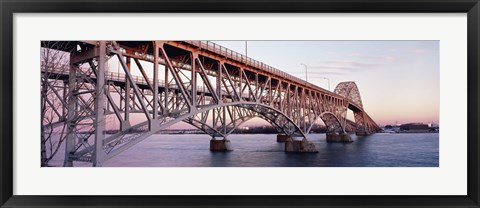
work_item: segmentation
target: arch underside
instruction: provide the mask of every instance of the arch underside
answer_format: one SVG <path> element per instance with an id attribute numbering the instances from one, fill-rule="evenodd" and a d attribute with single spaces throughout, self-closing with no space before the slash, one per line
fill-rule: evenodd
<path id="1" fill-rule="evenodd" d="M 241 125 L 249 120 L 257 117 L 263 119 L 276 128 L 278 132 L 289 136 L 298 137 L 305 137 L 311 129 L 313 122 L 309 125 L 305 132 L 289 118 L 277 110 L 267 106 L 256 103 L 238 103 L 236 104 L 228 103 L 220 107 L 209 106 L 202 111 L 197 113 L 179 113 L 177 118 L 166 118 L 164 123 L 159 125 L 157 130 L 152 130 L 148 131 L 148 123 L 136 125 L 122 132 L 128 132 L 124 135 L 114 135 L 106 140 L 114 141 L 113 138 L 118 137 L 117 142 L 111 142 L 107 143 L 108 148 L 104 148 L 105 150 L 114 149 L 119 145 L 133 141 L 142 137 L 138 132 L 145 132 L 144 135 L 148 135 L 151 132 L 157 132 L 179 122 L 183 122 L 188 123 L 207 134 L 213 137 L 226 137 Z M 330 112 L 326 112 L 315 116 L 314 121 L 319 118 L 323 120 L 327 128 L 327 132 L 332 133 L 334 132 L 339 133 L 344 132 L 344 127 L 340 119 L 334 114 Z"/>
<path id="2" fill-rule="evenodd" d="M 339 119 L 333 114 L 329 112 L 324 112 L 326 113 L 321 114 L 320 118 L 323 120 L 327 129 L 327 133 L 341 133 L 345 132 L 344 127 L 341 123 Z"/>
<path id="3" fill-rule="evenodd" d="M 242 102 L 236 102 L 234 103 L 226 103 L 218 105 L 209 105 L 195 112 L 188 112 L 188 109 L 178 111 L 174 114 L 170 114 L 170 117 L 161 117 L 157 120 L 150 123 L 147 121 L 134 125 L 106 138 L 103 146 L 107 159 L 116 155 L 141 141 L 146 138 L 179 122 L 185 122 L 191 124 L 195 127 L 214 137 L 226 137 L 231 133 L 239 126 L 243 123 L 255 117 L 259 117 L 265 120 L 274 126 L 278 131 L 290 136 L 305 136 L 306 134 L 297 124 L 285 115 L 277 110 L 269 106 L 256 103 Z M 73 158 L 80 161 L 91 157 L 92 147 L 85 145 L 74 154 Z"/>
<path id="4" fill-rule="evenodd" d="M 205 111 L 197 114 L 184 120 L 183 121 L 201 130 L 205 133 L 213 137 L 222 137 L 226 138 L 240 126 L 244 123 L 254 118 L 260 118 L 266 121 L 276 129 L 278 133 L 283 133 L 290 136 L 303 136 L 305 133 L 282 113 L 264 106 L 248 105 L 242 105 L 240 106 L 225 106 Z M 215 122 L 215 119 L 209 119 L 214 121 L 208 121 L 207 118 L 211 118 L 212 114 L 222 114 L 224 110 L 228 116 L 225 117 L 226 121 L 220 118 L 220 122 Z"/>
<path id="5" fill-rule="evenodd" d="M 235 106 L 228 106 L 230 107 L 237 108 L 238 111 L 244 113 L 241 116 L 234 120 L 230 120 L 226 126 L 225 130 L 222 131 L 223 126 L 218 126 L 214 127 L 201 120 L 191 117 L 184 120 L 183 121 L 193 126 L 207 134 L 213 137 L 222 137 L 226 138 L 230 134 L 236 129 L 244 123 L 254 118 L 260 118 L 266 121 L 271 125 L 276 128 L 278 133 L 283 133 L 290 136 L 295 136 L 294 131 L 292 134 L 292 130 L 295 130 L 294 126 L 285 125 L 285 123 L 282 124 L 281 119 L 274 119 L 278 116 L 271 114 L 263 114 L 246 108 Z M 352 128 L 356 128 L 355 122 L 349 121 L 350 123 L 344 127 L 339 119 L 334 114 L 329 112 L 326 112 L 321 115 L 317 117 L 313 120 L 322 119 L 326 127 L 328 133 L 343 133 L 347 131 L 348 127 L 351 133 Z M 306 133 L 310 132 L 313 122 L 312 124 Z M 209 114 L 209 111 L 203 113 Z"/>
<path id="6" fill-rule="evenodd" d="M 127 149 L 137 143 L 157 132 L 167 128 L 178 122 L 186 122 L 199 129 L 205 133 L 213 137 L 226 137 L 242 124 L 253 118 L 257 117 L 266 121 L 276 128 L 279 133 L 281 132 L 287 135 L 297 137 L 305 137 L 311 129 L 313 121 L 307 131 L 303 132 L 292 120 L 277 110 L 267 106 L 256 103 L 239 103 L 235 104 L 229 103 L 221 107 L 211 106 L 206 107 L 203 111 L 195 113 L 190 113 L 187 111 L 179 112 L 172 117 L 164 117 L 159 120 L 156 127 L 152 126 L 147 122 L 140 123 L 111 136 L 106 139 L 103 148 L 108 158 L 112 157 Z M 325 112 L 315 117 L 314 121 L 319 118 L 323 120 L 327 129 L 327 133 L 341 133 L 345 131 L 341 121 L 336 115 L 330 112 Z M 85 158 L 91 157 L 91 149 L 86 146 L 78 151 L 75 158 L 80 161 Z M 210 117 L 215 117 L 215 113 L 219 118 L 215 119 Z M 208 124 L 209 120 L 213 124 Z M 229 117 L 234 119 L 226 119 Z"/>
<path id="7" fill-rule="evenodd" d="M 178 107 L 166 115 L 162 115 L 156 120 L 150 122 L 146 121 L 133 126 L 123 127 L 121 131 L 106 138 L 103 144 L 103 149 L 108 159 L 116 155 L 148 137 L 179 122 L 186 122 L 208 134 L 213 137 L 226 137 L 230 134 L 243 123 L 255 117 L 258 117 L 268 122 L 277 129 L 277 131 L 293 137 L 305 137 L 311 129 L 316 119 L 321 118 L 325 124 L 329 133 L 335 132 L 340 133 L 345 132 L 346 106 L 329 107 L 334 113 L 328 111 L 318 114 L 318 112 L 311 112 L 314 118 L 302 128 L 293 120 L 280 111 L 269 105 L 253 102 L 240 101 L 236 102 L 205 105 L 193 112 L 189 112 L 189 108 L 185 108 Z M 83 160 L 88 161 L 92 157 L 93 147 L 86 142 L 80 143 L 75 154 L 72 158 L 79 161 Z M 113 111 L 106 111 L 105 114 L 113 114 Z M 142 113 L 142 111 L 131 111 L 131 113 Z"/>

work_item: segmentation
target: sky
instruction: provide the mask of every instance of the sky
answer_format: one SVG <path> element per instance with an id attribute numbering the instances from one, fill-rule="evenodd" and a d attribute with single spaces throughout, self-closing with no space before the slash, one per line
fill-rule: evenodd
<path id="1" fill-rule="evenodd" d="M 348 81 L 354 81 L 359 89 L 365 111 L 380 125 L 410 123 L 410 122 L 439 123 L 439 99 L 440 94 L 439 41 L 247 41 L 247 47 L 245 41 L 212 41 L 244 55 L 247 48 L 247 56 L 305 80 L 305 68 L 302 64 L 307 65 L 308 81 L 328 90 L 328 79 L 330 83 L 330 90 L 333 91 L 339 82 Z"/>

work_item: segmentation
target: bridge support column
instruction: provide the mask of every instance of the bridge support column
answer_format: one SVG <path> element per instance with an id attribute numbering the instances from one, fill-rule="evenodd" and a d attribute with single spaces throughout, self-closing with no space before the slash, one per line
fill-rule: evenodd
<path id="1" fill-rule="evenodd" d="M 277 142 L 286 142 L 286 140 L 290 137 L 288 135 L 282 134 L 278 134 L 277 137 Z"/>
<path id="2" fill-rule="evenodd" d="M 94 136 L 95 136 L 94 145 L 95 149 L 94 149 L 92 161 L 94 167 L 101 167 L 106 158 L 106 154 L 103 148 L 103 143 L 105 139 L 105 135 L 104 132 L 106 124 L 105 110 L 104 108 L 106 100 L 105 87 L 105 78 L 106 60 L 105 56 L 106 52 L 106 41 L 100 41 L 99 48 L 99 54 L 97 71 L 97 75 L 95 90 L 96 97 L 94 103 L 94 129 L 95 127 Z"/>
<path id="3" fill-rule="evenodd" d="M 124 131 L 131 127 L 130 122 L 127 120 L 123 120 L 122 122 L 121 120 L 120 126 L 120 130 L 123 131 Z"/>
<path id="4" fill-rule="evenodd" d="M 366 131 L 357 131 L 356 134 L 358 136 L 367 136 L 371 134 L 372 133 L 370 133 Z"/>
<path id="5" fill-rule="evenodd" d="M 305 153 L 318 153 L 318 152 L 314 144 L 305 138 L 301 140 L 294 140 L 290 137 L 288 137 L 285 142 L 285 152 L 290 153 L 290 152 Z"/>
<path id="6" fill-rule="evenodd" d="M 327 133 L 326 137 L 326 141 L 329 142 L 353 142 L 352 138 L 346 133 Z"/>
<path id="7" fill-rule="evenodd" d="M 228 151 L 232 150 L 230 140 L 229 140 L 226 138 L 225 138 L 221 140 L 216 140 L 215 137 L 210 140 L 210 151 L 216 151 L 214 152 L 224 151 Z"/>

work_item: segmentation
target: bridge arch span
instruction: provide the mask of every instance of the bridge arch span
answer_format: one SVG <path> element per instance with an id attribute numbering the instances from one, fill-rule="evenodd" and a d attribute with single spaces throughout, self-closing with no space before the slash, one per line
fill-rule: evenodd
<path id="1" fill-rule="evenodd" d="M 203 122 L 197 119 L 193 118 L 188 118 L 182 121 L 193 126 L 207 134 L 213 137 L 227 137 L 231 134 L 242 125 L 247 122 L 255 118 L 259 118 L 269 123 L 271 126 L 276 128 L 277 132 L 282 132 L 286 134 L 289 133 L 282 129 L 280 124 L 276 123 L 271 119 L 251 110 L 243 109 L 250 112 L 250 114 L 246 116 L 237 118 L 236 120 L 230 120 L 226 126 L 226 131 L 221 133 L 221 129 L 214 128 L 212 125 Z"/>
<path id="2" fill-rule="evenodd" d="M 277 109 L 265 104 L 241 101 L 239 102 L 235 102 L 223 103 L 216 105 L 205 106 L 193 112 L 188 112 L 188 110 L 180 113 L 175 117 L 159 117 L 159 119 L 151 122 L 145 121 L 127 128 L 105 139 L 103 148 L 106 152 L 106 160 L 116 155 L 150 136 L 179 122 L 193 118 L 191 121 L 204 121 L 206 120 L 208 116 L 207 112 L 211 112 L 217 110 L 217 113 L 227 114 L 227 111 L 224 110 L 220 112 L 219 109 L 225 109 L 228 107 L 234 107 L 245 108 L 261 115 L 264 119 L 273 123 L 286 134 L 290 136 L 300 136 L 305 137 L 306 135 L 298 125 L 293 120 Z M 226 131 L 223 132 L 215 127 L 209 125 L 205 122 L 201 122 L 203 126 L 201 127 L 214 135 L 226 135 Z M 82 154 L 90 152 L 92 150 L 87 148 L 77 154 Z M 200 122 L 195 124 L 199 126 Z"/>
<path id="3" fill-rule="evenodd" d="M 240 101 L 242 102 L 235 102 L 219 104 L 218 106 L 201 108 L 196 112 L 191 113 L 185 120 L 198 121 L 206 127 L 212 129 L 216 129 L 215 132 L 222 132 L 223 135 L 228 135 L 233 131 L 235 127 L 248 120 L 255 117 L 260 117 L 288 135 L 303 136 L 303 138 L 306 134 L 293 120 L 282 112 L 275 108 L 261 103 Z M 205 122 L 208 118 L 208 116 L 215 113 L 218 116 L 223 116 L 219 114 L 224 114 L 225 116 L 230 118 L 230 122 L 222 121 L 226 124 L 219 122 L 214 123 L 214 127 Z M 221 131 L 224 124 L 226 128 Z"/>
<path id="4" fill-rule="evenodd" d="M 356 83 L 352 81 L 348 81 L 346 82 L 342 82 L 337 85 L 334 91 L 335 93 L 340 95 L 348 99 L 349 101 L 348 109 L 352 110 L 354 114 L 355 122 L 357 127 L 356 132 L 357 135 L 368 135 L 377 131 L 380 129 L 379 127 L 370 117 L 364 110 L 362 101 L 358 87 Z"/>
<path id="5" fill-rule="evenodd" d="M 339 133 L 343 133 L 345 132 L 345 128 L 344 127 L 339 120 L 336 115 L 330 112 L 322 112 L 319 117 L 324 123 L 327 129 L 327 133 L 332 133 L 334 132 Z"/>
<path id="6" fill-rule="evenodd" d="M 334 90 L 334 94 L 335 93 L 347 98 L 355 104 L 359 106 L 357 107 L 363 108 L 362 100 L 360 94 L 359 90 L 355 82 L 351 81 L 346 81 L 348 82 L 341 82 L 338 84 Z"/>
<path id="7" fill-rule="evenodd" d="M 186 118 L 178 122 L 183 122 L 191 125 L 196 128 L 213 137 L 225 137 L 229 135 L 241 125 L 246 122 L 254 118 L 259 118 L 263 120 L 268 122 L 271 126 L 275 127 L 279 133 L 282 132 L 288 135 L 295 133 L 282 128 L 282 124 L 275 119 L 277 116 L 281 116 L 284 120 L 289 122 L 293 125 L 295 125 L 291 119 L 282 114 L 269 116 L 256 111 L 251 108 L 241 107 L 234 105 L 226 105 L 224 106 L 206 110 L 193 116 Z M 228 109 L 234 111 L 238 108 L 245 111 L 233 120 L 228 120 L 226 126 L 226 131 L 222 134 L 221 129 L 212 127 L 212 125 L 206 121 L 205 117 L 204 112 L 207 116 L 211 115 L 212 111 L 217 110 L 224 107 L 232 108 L 234 109 Z M 122 130 L 127 131 L 131 129 L 138 129 L 139 127 L 135 125 Z M 129 112 L 132 113 L 142 114 L 143 112 L 139 110 L 134 110 Z M 115 115 L 115 113 L 111 111 L 107 111 L 104 115 Z M 296 131 L 302 131 L 298 126 L 294 126 Z M 298 137 L 299 133 L 300 132 L 296 132 Z M 146 126 L 146 123 L 141 124 Z M 277 119 L 281 121 L 283 119 Z"/>

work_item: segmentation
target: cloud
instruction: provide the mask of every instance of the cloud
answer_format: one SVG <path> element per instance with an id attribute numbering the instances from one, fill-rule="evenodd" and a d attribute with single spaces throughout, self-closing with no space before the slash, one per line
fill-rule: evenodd
<path id="1" fill-rule="evenodd" d="M 347 65 L 353 67 L 369 67 L 379 65 L 377 64 L 369 63 L 365 63 L 359 62 L 348 60 L 341 60 L 337 61 L 329 61 L 323 62 L 327 64 L 340 65 Z"/>
<path id="2" fill-rule="evenodd" d="M 317 72 L 313 71 L 315 72 L 308 72 L 309 76 L 311 76 L 315 78 L 315 77 L 332 76 L 340 76 L 348 74 L 344 72 L 333 71 Z"/>
<path id="3" fill-rule="evenodd" d="M 381 65 L 381 63 L 387 61 L 391 62 L 392 61 L 396 61 L 400 60 L 400 58 L 396 56 L 388 55 L 372 55 L 355 52 L 355 53 L 350 54 L 350 56 L 356 58 L 360 58 L 364 60 L 370 60 L 368 61 L 379 62 L 376 64 L 372 64 L 375 65 Z M 390 49 L 387 51 L 394 52 L 392 51 L 397 49 Z"/>
<path id="4" fill-rule="evenodd" d="M 316 69 L 327 70 L 331 69 L 336 70 L 345 70 L 350 71 L 348 70 L 353 70 L 354 68 L 347 66 L 330 65 L 319 65 L 315 66 L 308 66 L 308 69 Z"/>
<path id="5" fill-rule="evenodd" d="M 425 54 L 430 53 L 436 51 L 434 50 L 433 50 L 425 48 L 408 48 L 407 51 L 408 52 L 416 54 Z"/>
<path id="6" fill-rule="evenodd" d="M 368 70 L 376 67 L 380 65 L 380 64 L 361 62 L 349 60 L 336 60 L 334 61 L 324 61 L 322 62 L 318 65 L 309 66 L 308 68 L 314 70 L 310 70 L 309 73 L 315 73 L 315 68 L 319 70 L 321 74 L 330 73 L 333 75 L 337 75 L 344 74 L 351 72 L 366 70 Z"/>
<path id="7" fill-rule="evenodd" d="M 358 52 L 354 52 L 349 55 L 353 57 L 358 57 L 362 56 L 362 54 Z"/>

